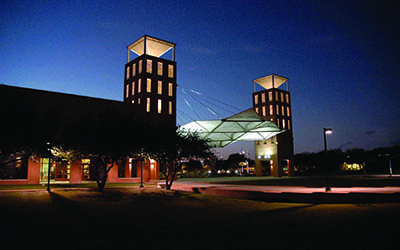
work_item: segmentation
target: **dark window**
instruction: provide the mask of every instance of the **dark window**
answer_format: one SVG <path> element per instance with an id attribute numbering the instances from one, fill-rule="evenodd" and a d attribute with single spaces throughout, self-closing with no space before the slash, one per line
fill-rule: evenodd
<path id="1" fill-rule="evenodd" d="M 0 179 L 27 179 L 28 162 L 28 158 L 23 156 L 19 154 L 13 154 L 8 156 L 0 158 Z"/>

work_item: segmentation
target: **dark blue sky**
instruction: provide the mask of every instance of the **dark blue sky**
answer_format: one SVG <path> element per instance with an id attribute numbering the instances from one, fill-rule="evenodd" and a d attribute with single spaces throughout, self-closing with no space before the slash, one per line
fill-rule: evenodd
<path id="1" fill-rule="evenodd" d="M 178 123 L 182 124 L 198 117 L 185 103 L 184 97 L 189 101 L 202 119 L 213 119 L 217 118 L 180 89 L 193 89 L 208 97 L 217 99 L 243 110 L 251 106 L 252 80 L 273 73 L 288 77 L 292 99 L 292 106 L 295 152 L 318 151 L 323 148 L 322 127 L 333 127 L 334 133 L 328 138 L 329 148 L 370 148 L 400 144 L 400 36 L 399 21 L 394 4 L 365 1 L 30 1 L 1 0 L 0 5 L 0 83 L 118 100 L 122 100 L 124 67 L 126 60 L 126 46 L 141 36 L 147 34 L 177 43 L 176 58 L 178 66 Z M 227 151 L 252 150 L 252 144 L 244 143 L 229 147 Z M 224 117 L 232 113 L 221 112 Z"/>

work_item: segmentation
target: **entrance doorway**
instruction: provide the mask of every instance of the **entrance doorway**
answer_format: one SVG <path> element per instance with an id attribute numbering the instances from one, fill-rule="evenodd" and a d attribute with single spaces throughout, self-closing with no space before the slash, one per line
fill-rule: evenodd
<path id="1" fill-rule="evenodd" d="M 283 175 L 288 175 L 289 160 L 285 159 L 281 161 Z"/>
<path id="2" fill-rule="evenodd" d="M 271 174 L 271 166 L 270 161 L 261 161 L 261 164 L 262 176 L 270 176 Z"/>
<path id="3" fill-rule="evenodd" d="M 55 172 L 56 163 L 50 159 L 48 158 L 40 158 L 40 182 L 43 183 L 47 183 L 49 176 L 48 177 L 49 172 L 48 169 L 50 166 L 50 180 L 53 181 L 55 180 Z"/>

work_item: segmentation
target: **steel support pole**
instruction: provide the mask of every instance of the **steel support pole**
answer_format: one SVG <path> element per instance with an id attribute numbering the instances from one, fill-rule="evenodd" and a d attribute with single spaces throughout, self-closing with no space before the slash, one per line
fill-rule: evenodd
<path id="1" fill-rule="evenodd" d="M 144 39 L 144 50 L 143 54 L 146 54 L 147 46 L 147 37 L 145 34 Z"/>

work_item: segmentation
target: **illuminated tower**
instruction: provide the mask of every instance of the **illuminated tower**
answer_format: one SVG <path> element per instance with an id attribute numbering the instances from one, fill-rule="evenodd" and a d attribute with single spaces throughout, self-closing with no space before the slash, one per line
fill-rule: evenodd
<path id="1" fill-rule="evenodd" d="M 124 102 L 132 103 L 134 105 L 138 105 L 141 111 L 147 114 L 146 118 L 150 118 L 155 123 L 161 123 L 168 126 L 176 126 L 176 90 L 177 86 L 176 75 L 175 48 L 176 44 L 146 35 L 145 35 L 126 47 L 128 50 L 128 61 L 125 65 L 124 90 Z M 171 60 L 163 58 L 172 48 Z M 135 53 L 137 57 L 130 61 L 131 51 Z"/>
<path id="2" fill-rule="evenodd" d="M 274 74 L 263 77 L 254 80 L 253 105 L 254 110 L 265 120 L 271 121 L 276 124 L 279 128 L 285 130 L 284 132 L 267 140 L 255 142 L 255 150 L 256 172 L 257 176 L 268 175 L 279 177 L 286 173 L 290 176 L 294 174 L 293 167 L 294 151 L 293 147 L 292 118 L 291 102 L 288 82 L 287 78 Z M 257 92 L 257 86 L 263 87 Z"/>

